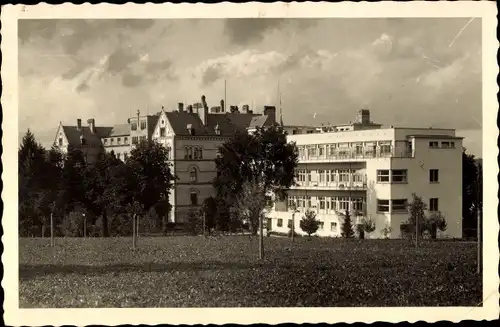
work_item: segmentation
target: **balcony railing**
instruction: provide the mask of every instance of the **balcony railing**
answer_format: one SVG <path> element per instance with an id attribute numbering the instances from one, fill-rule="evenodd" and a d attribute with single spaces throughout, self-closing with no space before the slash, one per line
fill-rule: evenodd
<path id="1" fill-rule="evenodd" d="M 343 150 L 337 150 L 334 152 L 326 152 L 322 155 L 304 154 L 298 156 L 299 161 L 333 161 L 358 160 L 360 161 L 368 159 L 381 158 L 408 158 L 412 157 L 412 152 L 407 149 L 395 149 L 392 147 L 388 147 L 384 149 L 370 150 L 366 150 L 360 151 L 355 149 Z"/>
<path id="2" fill-rule="evenodd" d="M 290 188 L 297 189 L 322 189 L 341 190 L 345 189 L 346 190 L 367 190 L 367 183 L 362 181 L 360 182 L 356 182 L 351 182 L 296 182 L 296 184 Z"/>

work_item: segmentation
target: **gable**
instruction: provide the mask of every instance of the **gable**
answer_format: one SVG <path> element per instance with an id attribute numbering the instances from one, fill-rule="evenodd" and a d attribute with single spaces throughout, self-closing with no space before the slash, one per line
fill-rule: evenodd
<path id="1" fill-rule="evenodd" d="M 68 146 L 69 142 L 66 134 L 64 129 L 62 125 L 60 124 L 57 129 L 55 137 L 53 143 L 54 146 L 61 147 L 61 146 L 63 147 Z M 62 145 L 59 144 L 59 139 L 62 138 Z"/>
<path id="2" fill-rule="evenodd" d="M 159 131 L 163 128 L 165 128 L 165 135 L 164 137 L 174 136 L 176 134 L 173 130 L 167 115 L 166 115 L 165 111 L 162 111 L 157 120 L 156 125 L 153 132 L 153 138 L 157 138 L 162 137 Z"/>

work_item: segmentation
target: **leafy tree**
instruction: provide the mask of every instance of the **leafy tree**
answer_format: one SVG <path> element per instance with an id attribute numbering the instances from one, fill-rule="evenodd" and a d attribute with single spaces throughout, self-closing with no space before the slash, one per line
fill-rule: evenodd
<path id="1" fill-rule="evenodd" d="M 319 228 L 320 222 L 316 218 L 316 213 L 313 211 L 307 210 L 304 215 L 300 222 L 300 228 L 306 233 L 310 236 L 315 233 L 316 233 Z"/>
<path id="2" fill-rule="evenodd" d="M 170 192 L 173 185 L 172 183 L 175 177 L 172 174 L 170 169 L 171 165 L 168 159 L 168 151 L 164 146 L 154 141 L 142 141 L 131 151 L 126 163 L 128 170 L 127 178 L 134 185 L 132 193 L 135 200 L 141 205 L 145 211 L 149 211 L 151 207 L 155 206 L 159 203 L 166 204 L 168 213 L 170 207 L 168 200 Z"/>
<path id="3" fill-rule="evenodd" d="M 88 166 L 85 172 L 84 184 L 85 188 L 85 201 L 90 210 L 97 216 L 103 218 L 100 220 L 102 231 L 102 236 L 109 237 L 109 231 L 108 214 L 117 214 L 123 210 L 124 205 L 130 198 L 130 191 L 132 180 L 129 179 L 129 173 L 125 164 L 115 157 L 114 153 L 104 153 L 92 166 Z"/>
<path id="4" fill-rule="evenodd" d="M 215 219 L 215 228 L 220 231 L 225 232 L 230 230 L 231 222 L 231 208 L 228 202 L 225 198 L 218 196 L 219 197 L 215 197 L 215 200 L 217 209 Z"/>
<path id="5" fill-rule="evenodd" d="M 362 224 L 363 225 L 361 225 L 365 233 L 369 234 L 375 231 L 376 227 L 376 224 L 370 219 L 363 219 Z"/>
<path id="6" fill-rule="evenodd" d="M 412 196 L 412 201 L 408 205 L 409 217 L 408 221 L 408 225 L 411 226 L 412 231 L 416 231 L 417 220 L 418 222 L 418 235 L 421 236 L 424 231 L 427 227 L 427 223 L 426 219 L 425 210 L 427 210 L 427 206 L 422 200 L 422 198 L 413 193 Z"/>
<path id="7" fill-rule="evenodd" d="M 341 233 L 342 237 L 347 238 L 353 238 L 355 234 L 353 227 L 351 216 L 349 210 L 346 210 L 344 217 L 343 223 L 341 228 L 342 232 Z"/>
<path id="8" fill-rule="evenodd" d="M 430 232 L 432 238 L 436 238 L 436 230 L 439 230 L 443 232 L 447 230 L 447 224 L 445 218 L 441 212 L 437 212 L 431 213 L 427 220 L 426 226 L 428 231 Z"/>
<path id="9" fill-rule="evenodd" d="M 286 190 L 294 183 L 294 170 L 298 161 L 298 153 L 295 144 L 287 143 L 285 131 L 279 125 L 263 128 L 258 128 L 254 134 L 237 133 L 234 137 L 219 148 L 220 155 L 216 160 L 218 175 L 214 180 L 213 185 L 217 192 L 217 196 L 223 198 L 231 206 L 235 203 L 238 196 L 243 190 L 243 185 L 247 182 L 258 179 L 261 184 L 265 194 L 274 193 L 279 199 L 283 199 L 286 194 Z"/>
<path id="10" fill-rule="evenodd" d="M 203 229 L 202 224 L 202 211 L 198 208 L 190 208 L 188 212 L 186 224 L 184 225 L 186 229 L 186 231 L 192 235 L 199 235 Z"/>
<path id="11" fill-rule="evenodd" d="M 477 223 L 477 215 L 478 209 L 482 208 L 482 164 L 476 160 L 475 156 L 467 153 L 464 147 L 462 154 L 462 204 L 463 226 L 464 230 L 476 229 Z"/>

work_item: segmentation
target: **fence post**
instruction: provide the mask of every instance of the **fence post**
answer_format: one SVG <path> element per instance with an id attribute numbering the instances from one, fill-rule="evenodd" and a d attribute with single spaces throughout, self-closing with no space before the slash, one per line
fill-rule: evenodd
<path id="1" fill-rule="evenodd" d="M 132 233 L 133 231 L 132 239 L 133 243 L 132 246 L 134 250 L 136 247 L 136 236 L 135 238 L 136 232 L 136 216 L 137 215 L 133 214 L 132 224 L 133 229 Z"/>
<path id="2" fill-rule="evenodd" d="M 50 217 L 50 246 L 53 247 L 54 247 L 54 226 L 53 219 L 53 215 L 51 212 Z"/>

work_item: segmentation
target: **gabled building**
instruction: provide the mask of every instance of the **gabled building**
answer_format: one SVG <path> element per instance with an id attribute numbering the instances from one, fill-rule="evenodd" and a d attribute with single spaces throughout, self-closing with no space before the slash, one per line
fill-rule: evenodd
<path id="1" fill-rule="evenodd" d="M 170 202 L 172 209 L 169 220 L 175 222 L 185 222 L 189 209 L 199 207 L 207 197 L 215 195 L 212 182 L 217 175 L 216 171 L 215 160 L 218 154 L 218 148 L 238 132 L 252 132 L 258 127 L 270 126 L 276 123 L 276 107 L 268 106 L 264 107 L 262 114 L 257 114 L 248 110 L 248 106 L 243 106 L 241 111 L 236 106 L 231 106 L 229 113 L 225 109 L 224 102 L 218 107 L 213 107 L 210 111 L 204 96 L 201 103 L 185 106 L 179 102 L 177 110 L 173 111 L 162 110 L 159 115 L 157 125 L 153 132 L 152 138 L 166 147 L 169 151 L 169 156 L 172 166 L 172 172 L 178 178 L 170 195 Z"/>

